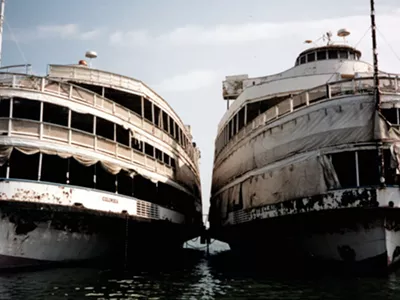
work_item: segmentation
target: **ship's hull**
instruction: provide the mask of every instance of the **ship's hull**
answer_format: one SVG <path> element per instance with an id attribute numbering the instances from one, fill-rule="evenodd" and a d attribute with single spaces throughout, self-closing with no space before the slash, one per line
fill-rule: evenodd
<path id="1" fill-rule="evenodd" d="M 337 266 L 352 266 L 374 270 L 378 269 L 387 270 L 396 265 L 400 258 L 400 215 L 398 193 L 394 188 L 388 191 L 375 194 L 371 192 L 370 202 L 348 207 L 328 209 L 320 209 L 324 206 L 321 202 L 316 210 L 309 207 L 305 211 L 294 213 L 295 208 L 290 214 L 281 214 L 276 211 L 274 217 L 268 217 L 267 213 L 251 217 L 244 222 L 238 220 L 227 226 L 219 226 L 212 229 L 212 236 L 228 243 L 233 251 L 240 255 L 244 259 L 256 259 L 258 263 L 263 262 L 267 263 L 280 264 L 309 260 L 327 263 L 333 263 Z M 272 214 L 271 208 L 267 211 Z M 359 199 L 361 203 L 363 199 Z"/>
<path id="2" fill-rule="evenodd" d="M 198 226 L 166 220 L 139 217 L 133 213 L 129 215 L 125 212 L 117 213 L 111 211 L 90 209 L 85 206 L 85 202 L 91 201 L 96 202 L 96 192 L 92 193 L 92 198 L 78 199 L 79 189 L 75 189 L 71 194 L 76 205 L 67 205 L 54 193 L 41 193 L 45 185 L 36 184 L 37 190 L 27 190 L 32 183 L 25 183 L 25 190 L 20 189 L 11 197 L 7 197 L 7 192 L 13 191 L 13 186 L 21 184 L 17 182 L 1 182 L 4 191 L 1 195 L 0 208 L 0 269 L 5 269 L 69 263 L 79 263 L 95 261 L 116 266 L 138 262 L 146 256 L 152 256 L 163 257 L 183 247 L 184 242 L 195 234 Z M 108 201 L 114 198 L 114 205 L 118 205 L 118 197 L 107 196 Z M 48 186 L 49 191 L 56 188 L 62 191 L 62 187 Z M 59 203 L 53 203 L 47 198 L 58 199 Z M 129 211 L 129 207 L 125 207 L 125 211 Z M 140 260 L 136 260 L 139 253 Z"/>

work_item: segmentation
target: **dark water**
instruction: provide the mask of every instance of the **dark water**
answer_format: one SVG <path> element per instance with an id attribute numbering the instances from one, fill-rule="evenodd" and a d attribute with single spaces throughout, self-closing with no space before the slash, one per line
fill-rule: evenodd
<path id="1" fill-rule="evenodd" d="M 203 251 L 184 250 L 177 258 L 172 258 L 165 263 L 143 263 L 133 271 L 125 271 L 121 269 L 105 269 L 97 267 L 73 268 L 60 268 L 4 274 L 0 275 L 0 299 L 158 299 L 400 299 L 400 271 L 384 276 L 355 276 L 343 274 L 322 274 L 309 272 L 305 269 L 299 270 L 293 268 L 278 272 L 269 270 L 265 267 L 258 268 L 248 265 L 242 261 L 239 265 L 237 259 L 232 257 L 225 253 L 214 255 L 208 260 Z"/>

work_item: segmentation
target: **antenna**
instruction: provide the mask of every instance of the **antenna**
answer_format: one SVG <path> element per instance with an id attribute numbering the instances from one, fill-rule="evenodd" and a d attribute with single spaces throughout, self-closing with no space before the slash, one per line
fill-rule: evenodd
<path id="1" fill-rule="evenodd" d="M 5 0 L 1 0 L 0 7 L 0 67 L 2 64 L 2 48 L 3 30 L 4 18 L 5 4 Z"/>
<path id="2" fill-rule="evenodd" d="M 94 51 L 87 51 L 85 55 L 88 59 L 89 57 L 89 67 L 91 67 L 91 60 L 95 58 L 97 58 L 97 53 Z"/>

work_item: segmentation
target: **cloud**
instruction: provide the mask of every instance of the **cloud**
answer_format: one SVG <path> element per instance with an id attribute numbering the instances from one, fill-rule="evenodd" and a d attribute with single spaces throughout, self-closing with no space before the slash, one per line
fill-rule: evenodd
<path id="1" fill-rule="evenodd" d="M 278 22 L 276 23 L 268 22 L 233 24 L 221 24 L 210 27 L 190 25 L 174 29 L 174 30 L 157 35 L 153 35 L 148 32 L 143 30 L 137 31 L 117 31 L 110 35 L 110 40 L 111 44 L 121 46 L 146 46 L 150 44 L 154 44 L 174 46 L 180 46 L 239 45 L 245 43 L 254 43 L 274 39 L 288 38 L 296 36 L 308 39 L 319 36 L 326 31 L 331 30 L 336 30 L 340 27 L 347 27 L 354 33 L 362 35 L 369 26 L 370 18 L 368 13 L 360 15 L 336 18 L 306 21 L 286 22 Z M 400 25 L 400 9 L 393 9 L 377 16 L 378 27 L 384 32 Z"/>
<path id="2" fill-rule="evenodd" d="M 214 83 L 219 82 L 219 76 L 218 72 L 210 70 L 194 70 L 184 74 L 178 75 L 168 78 L 164 80 L 158 84 L 152 86 L 156 91 L 171 92 L 178 92 L 189 91 L 203 88 L 211 85 Z"/>
<path id="3" fill-rule="evenodd" d="M 87 40 L 91 40 L 95 39 L 101 35 L 101 29 L 91 30 L 85 30 L 81 29 L 79 25 L 75 24 L 63 24 L 61 25 L 40 25 L 31 30 L 18 29 L 12 34 L 8 38 L 6 35 L 6 39 L 16 39 L 21 42 L 26 42 L 34 40 L 53 38 L 68 39 Z"/>

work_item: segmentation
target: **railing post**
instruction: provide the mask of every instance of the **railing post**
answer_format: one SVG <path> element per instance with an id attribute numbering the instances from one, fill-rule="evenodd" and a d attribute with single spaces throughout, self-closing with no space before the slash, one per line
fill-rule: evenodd
<path id="1" fill-rule="evenodd" d="M 71 109 L 68 109 L 68 144 L 71 145 L 72 141 L 72 137 L 71 122 Z"/>
<path id="2" fill-rule="evenodd" d="M 44 92 L 45 90 L 45 78 L 41 78 L 41 92 Z"/>
<path id="3" fill-rule="evenodd" d="M 399 91 L 398 90 L 398 77 L 396 74 L 396 77 L 394 79 L 395 88 L 395 92 Z"/>
<path id="4" fill-rule="evenodd" d="M 11 98 L 10 101 L 10 109 L 9 113 L 8 130 L 8 136 L 11 136 L 12 127 L 12 123 L 13 107 L 13 98 Z"/>
<path id="5" fill-rule="evenodd" d="M 15 88 L 16 86 L 16 75 L 12 75 L 12 88 Z"/>
<path id="6" fill-rule="evenodd" d="M 331 97 L 331 90 L 329 82 L 327 85 L 326 83 L 326 96 L 329 100 Z"/>
<path id="7" fill-rule="evenodd" d="M 290 112 L 293 112 L 294 108 L 293 99 L 292 96 L 289 100 L 290 108 Z"/>
<path id="8" fill-rule="evenodd" d="M 97 139 L 96 130 L 98 129 L 96 128 L 97 120 L 96 122 L 97 119 L 95 115 L 93 118 L 93 127 L 94 143 L 94 150 L 97 151 Z"/>
<path id="9" fill-rule="evenodd" d="M 275 109 L 275 117 L 278 118 L 279 116 L 279 108 L 276 104 Z"/>
<path id="10" fill-rule="evenodd" d="M 68 99 L 72 99 L 73 91 L 73 86 L 71 85 L 70 84 L 69 89 Z"/>
<path id="11" fill-rule="evenodd" d="M 39 122 L 40 120 L 40 126 L 39 139 L 42 140 L 43 138 L 43 111 L 44 103 L 42 102 L 40 102 L 40 117 Z"/>
<path id="12" fill-rule="evenodd" d="M 308 90 L 306 93 L 305 91 L 306 105 L 307 106 L 309 106 L 309 95 Z"/>

